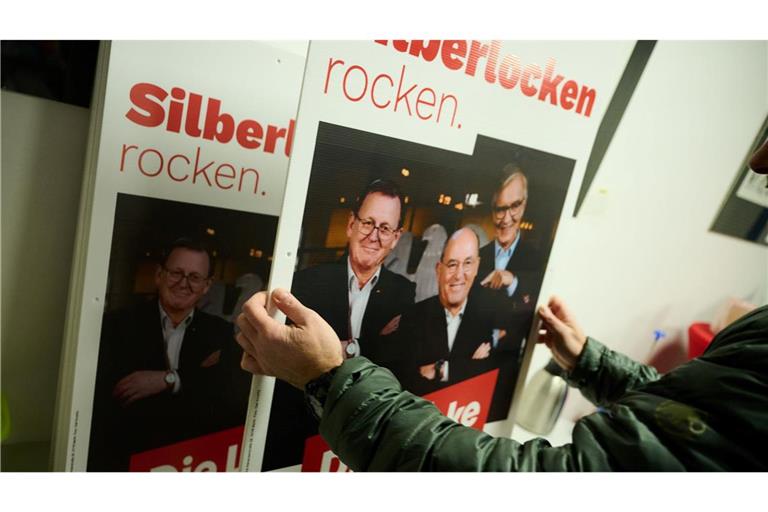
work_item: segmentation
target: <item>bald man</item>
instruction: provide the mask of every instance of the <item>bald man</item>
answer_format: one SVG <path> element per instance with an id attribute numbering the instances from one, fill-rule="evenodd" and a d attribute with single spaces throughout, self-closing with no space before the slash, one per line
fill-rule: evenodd
<path id="1" fill-rule="evenodd" d="M 392 367 L 405 387 L 415 393 L 423 395 L 498 368 L 501 362 L 500 357 L 512 358 L 512 351 L 498 351 L 500 340 L 515 316 L 487 290 L 473 286 L 477 277 L 480 261 L 478 236 L 470 229 L 464 228 L 457 231 L 448 239 L 435 269 L 439 293 L 416 304 L 404 313 L 398 332 L 397 352 L 407 357 Z M 515 335 L 518 344 L 522 342 L 522 332 Z M 497 388 L 497 395 L 508 395 Z M 504 338 L 513 338 L 511 333 Z M 506 409 L 510 405 L 507 398 Z"/>

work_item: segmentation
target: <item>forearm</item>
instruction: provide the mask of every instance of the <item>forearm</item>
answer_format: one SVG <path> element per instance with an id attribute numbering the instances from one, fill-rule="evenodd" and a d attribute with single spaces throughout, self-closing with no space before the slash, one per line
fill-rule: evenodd
<path id="1" fill-rule="evenodd" d="M 492 437 L 477 430 L 462 426 L 442 415 L 432 403 L 402 391 L 399 384 L 390 373 L 362 358 L 345 361 L 334 377 L 320 426 L 320 432 L 335 453 L 354 471 L 558 471 L 579 469 L 584 459 L 574 455 L 572 445 L 554 448 L 542 439 L 536 439 L 522 445 L 510 439 Z"/>
<path id="2" fill-rule="evenodd" d="M 615 401 L 627 392 L 647 383 L 657 380 L 660 376 L 654 368 L 637 362 L 622 354 L 609 349 L 595 339 L 587 337 L 587 342 L 573 370 L 565 376 L 568 383 L 572 386 L 578 387 L 584 396 L 596 405 L 606 405 Z"/>

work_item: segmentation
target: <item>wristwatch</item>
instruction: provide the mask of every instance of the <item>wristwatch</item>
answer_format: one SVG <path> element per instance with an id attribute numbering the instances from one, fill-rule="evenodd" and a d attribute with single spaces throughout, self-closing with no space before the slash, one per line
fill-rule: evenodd
<path id="1" fill-rule="evenodd" d="M 177 381 L 177 375 L 174 371 L 170 370 L 166 372 L 164 376 L 164 380 L 168 389 L 173 389 Z"/>
<path id="2" fill-rule="evenodd" d="M 329 393 L 331 382 L 338 368 L 336 367 L 323 374 L 305 385 L 305 398 L 307 406 L 311 414 L 319 421 L 322 417 L 323 410 L 326 399 Z"/>

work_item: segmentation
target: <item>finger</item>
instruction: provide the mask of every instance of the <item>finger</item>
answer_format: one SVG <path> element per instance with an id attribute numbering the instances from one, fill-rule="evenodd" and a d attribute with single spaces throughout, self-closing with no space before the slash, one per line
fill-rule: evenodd
<path id="1" fill-rule="evenodd" d="M 491 280 L 495 273 L 496 272 L 492 272 L 486 276 L 481 282 L 481 286 L 486 286 Z"/>
<path id="2" fill-rule="evenodd" d="M 240 345 L 244 352 L 251 355 L 252 357 L 256 357 L 258 355 L 256 350 L 254 346 L 242 333 L 238 333 L 235 337 L 236 342 Z"/>
<path id="3" fill-rule="evenodd" d="M 572 320 L 572 316 L 570 311 L 568 307 L 564 301 L 558 296 L 554 294 L 550 299 L 548 304 L 553 313 L 560 319 L 567 323 Z"/>
<path id="4" fill-rule="evenodd" d="M 250 344 L 254 344 L 258 337 L 258 332 L 245 317 L 242 313 L 238 317 L 237 322 L 241 332 L 237 335 L 243 335 L 246 342 Z"/>
<path id="5" fill-rule="evenodd" d="M 292 322 L 298 326 L 306 326 L 313 317 L 315 312 L 306 307 L 294 296 L 284 289 L 279 288 L 272 291 L 272 300 L 276 307 L 286 315 Z"/>
<path id="6" fill-rule="evenodd" d="M 562 335 L 566 333 L 569 327 L 557 317 L 547 305 L 542 305 L 539 309 L 539 314 L 542 319 L 559 333 Z"/>
<path id="7" fill-rule="evenodd" d="M 266 309 L 267 296 L 266 292 L 259 292 L 252 297 L 244 304 L 242 312 L 243 318 L 251 328 L 263 334 L 269 338 L 276 338 L 280 336 L 282 331 L 281 328 L 285 326 L 272 319 Z M 241 324 L 241 331 L 243 327 Z"/>
<path id="8" fill-rule="evenodd" d="M 266 373 L 259 363 L 258 360 L 246 352 L 244 352 L 241 361 L 241 368 L 251 373 L 261 375 L 265 375 Z"/>

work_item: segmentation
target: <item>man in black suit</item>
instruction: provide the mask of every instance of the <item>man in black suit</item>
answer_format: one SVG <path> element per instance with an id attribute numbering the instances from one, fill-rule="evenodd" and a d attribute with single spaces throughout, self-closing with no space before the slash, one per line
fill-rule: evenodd
<path id="1" fill-rule="evenodd" d="M 401 234 L 403 207 L 402 196 L 394 183 L 380 179 L 369 183 L 359 196 L 354 208 L 350 211 L 346 228 L 348 243 L 348 254 L 340 262 L 315 266 L 296 272 L 293 279 L 292 293 L 303 303 L 315 310 L 331 325 L 341 341 L 345 357 L 365 356 L 380 365 L 389 366 L 398 356 L 390 334 L 396 330 L 403 310 L 414 303 L 415 285 L 407 279 L 384 268 L 381 264 L 398 243 Z M 306 411 L 303 394 L 279 380 L 276 385 L 263 465 L 265 471 L 302 463 L 304 440 L 317 433 L 316 422 Z"/>
<path id="2" fill-rule="evenodd" d="M 523 237 L 520 226 L 528 200 L 528 185 L 526 175 L 516 166 L 507 165 L 504 170 L 505 177 L 494 194 L 492 202 L 492 219 L 495 229 L 495 240 L 480 249 L 481 262 L 479 272 L 481 278 L 480 285 L 503 293 L 512 300 L 513 308 L 533 311 L 543 278 L 543 268 L 544 262 L 539 251 Z"/>
<path id="3" fill-rule="evenodd" d="M 223 349 L 232 349 L 233 326 L 229 322 L 195 309 L 198 302 L 207 292 L 212 282 L 212 268 L 208 252 L 199 244 L 189 239 L 178 239 L 167 251 L 155 274 L 158 298 L 130 309 L 105 314 L 100 345 L 88 467 L 90 471 L 127 470 L 131 455 L 216 431 L 231 425 L 219 424 L 226 415 L 218 407 L 222 395 L 233 391 L 220 388 L 232 368 L 224 368 L 220 361 Z M 241 404 L 240 422 L 244 421 L 245 403 Z M 229 359 L 235 361 L 240 357 L 238 352 Z"/>
<path id="4" fill-rule="evenodd" d="M 473 286 L 481 260 L 478 253 L 479 238 L 472 230 L 464 228 L 457 231 L 448 239 L 436 268 L 438 295 L 421 301 L 404 313 L 398 331 L 398 344 L 403 355 L 393 369 L 405 388 L 421 396 L 487 372 L 506 364 L 514 350 L 502 350 L 506 345 L 514 345 L 519 349 L 523 336 L 515 314 L 510 308 L 507 300 L 501 300 L 491 291 Z M 508 394 L 499 387 L 500 378 L 495 389 L 490 412 L 509 407 L 509 399 L 499 398 Z M 496 411 L 492 419 L 500 419 L 501 413 Z M 498 404 L 499 399 L 507 403 Z"/>

